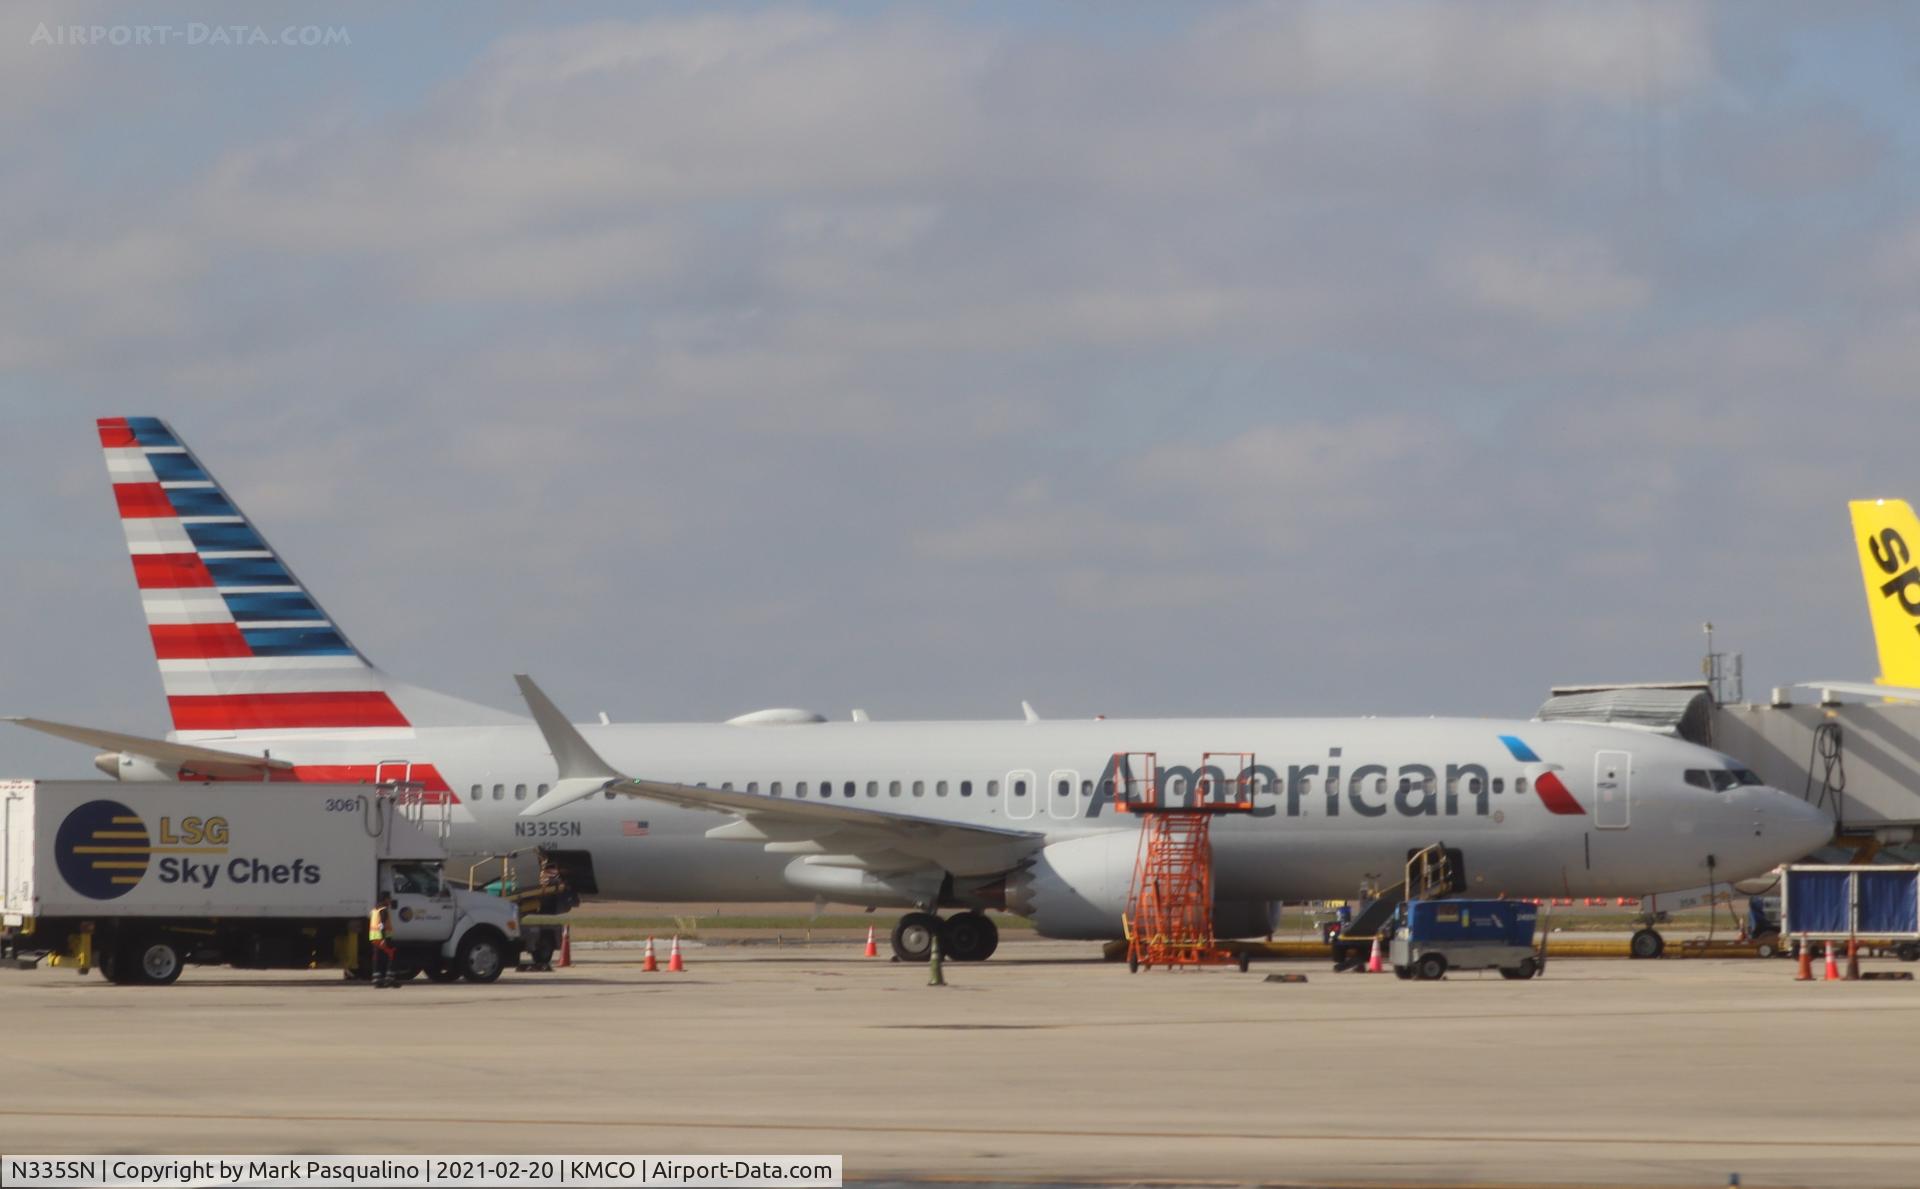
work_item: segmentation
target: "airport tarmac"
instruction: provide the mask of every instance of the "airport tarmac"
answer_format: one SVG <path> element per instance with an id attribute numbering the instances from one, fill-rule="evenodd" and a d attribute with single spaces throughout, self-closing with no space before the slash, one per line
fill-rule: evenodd
<path id="1" fill-rule="evenodd" d="M 644 974 L 632 950 L 594 950 L 554 975 L 510 974 L 495 986 L 413 984 L 385 992 L 327 974 L 255 974 L 193 967 L 173 988 L 123 988 L 54 968 L 0 974 L 7 1099 L 0 1111 L 0 1150 L 22 1152 L 843 1153 L 848 1179 L 1149 1180 L 1341 1184 L 1379 1182 L 1725 1185 L 1736 1171 L 1743 1185 L 1920 1185 L 1920 1135 L 1912 1089 L 1920 1057 L 1920 982 L 1796 983 L 1787 961 L 1561 961 L 1532 983 L 1461 973 L 1435 984 L 1333 972 L 1314 962 L 1132 976 L 1085 945 L 1011 939 L 987 965 L 948 964 L 949 987 L 929 988 L 925 968 L 860 957 L 858 944 L 693 948 L 686 974 Z M 1308 974 L 1304 986 L 1265 982 L 1279 971 Z"/>

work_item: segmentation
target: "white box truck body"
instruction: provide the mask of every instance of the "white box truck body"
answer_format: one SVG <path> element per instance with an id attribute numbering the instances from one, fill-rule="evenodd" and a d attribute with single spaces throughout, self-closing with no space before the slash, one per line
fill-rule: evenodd
<path id="1" fill-rule="evenodd" d="M 98 965 L 113 982 L 171 983 L 185 962 L 208 962 L 255 968 L 366 967 L 366 917 L 381 890 L 394 893 L 393 934 L 398 970 L 489 982 L 518 956 L 518 908 L 501 898 L 450 888 L 440 876 L 444 849 L 437 832 L 422 826 L 406 793 L 379 786 L 236 782 L 160 784 L 0 780 L 0 923 L 14 952 L 50 952 L 56 964 Z"/>

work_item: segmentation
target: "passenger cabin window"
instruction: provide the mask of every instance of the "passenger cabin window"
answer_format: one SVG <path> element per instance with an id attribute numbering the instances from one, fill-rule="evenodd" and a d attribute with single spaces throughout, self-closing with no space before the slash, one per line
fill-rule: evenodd
<path id="1" fill-rule="evenodd" d="M 935 790 L 938 797 L 944 797 L 948 795 L 948 781 L 944 780 L 936 782 Z"/>
<path id="2" fill-rule="evenodd" d="M 1027 795 L 1027 782 L 1023 779 L 1011 782 L 1011 787 L 1012 795 L 1018 797 L 1023 797 Z"/>
<path id="3" fill-rule="evenodd" d="M 770 795 L 777 797 L 782 795 L 783 789 L 783 784 L 779 781 L 770 782 L 769 789 Z"/>
<path id="4" fill-rule="evenodd" d="M 889 797 L 898 797 L 902 795 L 902 783 L 898 780 L 892 780 L 889 785 Z"/>
<path id="5" fill-rule="evenodd" d="M 801 798 L 805 798 L 808 794 L 808 782 L 804 781 L 797 781 L 795 787 L 795 796 Z"/>
<path id="6" fill-rule="evenodd" d="M 848 780 L 843 783 L 843 796 L 846 798 L 853 798 L 856 794 L 856 782 Z"/>
<path id="7" fill-rule="evenodd" d="M 1524 776 L 1516 778 L 1514 782 L 1514 789 L 1517 794 L 1523 794 L 1527 792 L 1528 788 L 1528 778 Z"/>
<path id="8" fill-rule="evenodd" d="M 470 796 L 469 800 L 477 800 L 482 799 L 483 793 L 483 785 L 476 784 L 471 787 Z"/>
<path id="9" fill-rule="evenodd" d="M 866 787 L 866 794 L 869 798 L 878 796 L 879 786 L 878 781 L 868 781 Z"/>
<path id="10" fill-rule="evenodd" d="M 537 796 L 543 797 L 549 792 L 550 785 L 543 783 L 537 786 L 535 791 Z"/>
<path id="11" fill-rule="evenodd" d="M 987 780 L 985 788 L 985 795 L 988 797 L 997 797 L 1000 790 L 999 780 Z"/>
<path id="12" fill-rule="evenodd" d="M 751 781 L 746 784 L 745 791 L 749 793 L 758 793 L 759 789 L 758 782 Z"/>
<path id="13" fill-rule="evenodd" d="M 1063 779 L 1057 782 L 1056 795 L 1061 796 L 1070 796 L 1072 791 L 1072 782 L 1068 780 Z"/>
<path id="14" fill-rule="evenodd" d="M 503 799 L 505 792 L 505 786 L 501 784 L 494 784 L 492 791 L 492 799 L 497 801 Z"/>
<path id="15" fill-rule="evenodd" d="M 1089 798 L 1092 794 L 1094 782 L 1090 780 L 1083 780 L 1081 786 L 1081 795 Z"/>
<path id="16" fill-rule="evenodd" d="M 923 797 L 925 794 L 925 781 L 917 780 L 912 783 L 912 795 L 915 797 Z"/>
<path id="17" fill-rule="evenodd" d="M 1496 777 L 1491 781 L 1492 792 L 1496 794 L 1500 794 L 1504 792 L 1504 778 Z"/>
<path id="18" fill-rule="evenodd" d="M 968 780 L 964 780 L 959 783 L 959 795 L 962 797 L 970 797 L 973 791 L 972 782 Z"/>

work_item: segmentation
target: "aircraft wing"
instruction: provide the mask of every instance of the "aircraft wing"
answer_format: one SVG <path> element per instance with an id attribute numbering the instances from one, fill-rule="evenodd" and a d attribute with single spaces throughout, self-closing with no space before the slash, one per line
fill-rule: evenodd
<path id="1" fill-rule="evenodd" d="M 146 758 L 164 766 L 178 767 L 210 777 L 263 779 L 269 770 L 286 770 L 293 766 L 289 761 L 164 741 L 93 728 L 27 717 L 7 717 L 4 721 L 86 745 Z"/>
<path id="2" fill-rule="evenodd" d="M 935 864 L 961 876 L 1005 871 L 1038 848 L 1044 839 L 1036 832 L 941 821 L 858 806 L 777 798 L 762 794 L 632 779 L 605 786 L 612 792 L 733 815 L 738 819 L 708 831 L 708 837 L 759 843 L 770 852 L 805 855 L 810 863 L 886 872 Z"/>
<path id="3" fill-rule="evenodd" d="M 1920 688 L 1885 685 L 1868 682 L 1842 681 L 1809 681 L 1796 683 L 1798 686 L 1836 692 L 1901 701 L 1920 701 Z"/>
<path id="4" fill-rule="evenodd" d="M 523 810 L 521 816 L 539 816 L 598 793 L 608 792 L 733 815 L 736 819 L 707 832 L 709 837 L 760 843 L 767 851 L 802 856 L 811 864 L 890 873 L 937 866 L 958 875 L 993 874 L 1011 867 L 1043 844 L 1043 836 L 1036 832 L 941 821 L 855 805 L 774 797 L 762 794 L 623 777 L 614 772 L 528 677 L 516 674 L 516 681 L 557 761 L 559 779 L 550 791 Z"/>

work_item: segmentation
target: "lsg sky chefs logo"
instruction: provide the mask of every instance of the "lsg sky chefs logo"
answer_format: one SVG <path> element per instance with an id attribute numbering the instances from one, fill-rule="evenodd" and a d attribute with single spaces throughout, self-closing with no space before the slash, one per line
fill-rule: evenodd
<path id="1" fill-rule="evenodd" d="M 135 810 L 117 801 L 102 799 L 82 804 L 69 813 L 56 831 L 54 849 L 56 864 L 64 880 L 77 892 L 95 900 L 110 900 L 126 895 L 150 875 L 163 884 L 186 884 L 211 889 L 223 873 L 220 859 L 229 853 L 229 826 L 225 817 L 160 817 L 154 831 Z M 318 870 L 301 862 L 273 867 L 251 859 L 237 859 L 225 864 L 224 873 L 236 883 L 318 882 Z"/>

